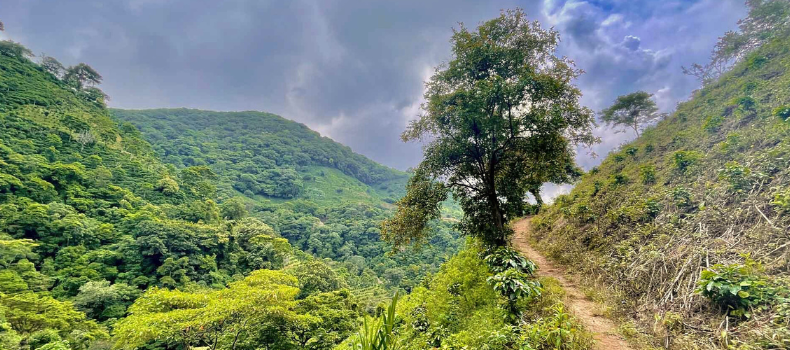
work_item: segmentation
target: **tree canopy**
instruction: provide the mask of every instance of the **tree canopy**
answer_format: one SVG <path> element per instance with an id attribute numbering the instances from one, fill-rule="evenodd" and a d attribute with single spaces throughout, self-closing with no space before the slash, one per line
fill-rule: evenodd
<path id="1" fill-rule="evenodd" d="M 505 226 L 508 219 L 518 215 L 528 191 L 537 189 L 543 181 L 566 182 L 577 172 L 573 162 L 574 144 L 593 144 L 596 140 L 591 131 L 594 121 L 593 112 L 579 104 L 581 92 L 572 82 L 581 73 L 570 60 L 556 56 L 555 52 L 559 38 L 556 31 L 542 29 L 538 21 L 529 21 L 522 10 L 510 10 L 470 31 L 462 25 L 452 36 L 453 58 L 448 64 L 440 66 L 426 84 L 425 102 L 420 117 L 411 123 L 402 136 L 404 141 L 427 140 L 424 158 L 416 170 L 415 180 L 409 183 L 407 196 L 399 202 L 397 215 L 383 224 L 383 234 L 397 243 L 406 243 L 424 237 L 424 222 L 438 218 L 439 212 L 433 208 L 444 198 L 432 192 L 442 189 L 425 183 L 439 183 L 458 200 L 465 214 L 460 226 L 463 233 L 480 237 L 489 244 L 504 245 L 511 231 Z"/>
<path id="2" fill-rule="evenodd" d="M 619 96 L 613 105 L 601 112 L 602 120 L 608 124 L 616 126 L 622 126 L 632 128 L 638 137 L 639 135 L 641 126 L 654 121 L 658 120 L 661 116 L 655 103 L 652 99 L 653 95 L 643 91 L 639 91 L 630 94 Z"/>

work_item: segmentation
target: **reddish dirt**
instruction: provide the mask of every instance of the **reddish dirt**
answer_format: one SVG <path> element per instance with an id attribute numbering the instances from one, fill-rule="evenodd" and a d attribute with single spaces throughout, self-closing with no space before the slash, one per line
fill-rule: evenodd
<path id="1" fill-rule="evenodd" d="M 632 349 L 617 331 L 617 326 L 610 320 L 599 314 L 600 306 L 587 298 L 582 291 L 577 288 L 575 283 L 566 277 L 563 269 L 549 260 L 530 246 L 527 239 L 531 231 L 531 218 L 526 218 L 516 222 L 513 226 L 515 233 L 513 244 L 519 251 L 538 265 L 537 275 L 555 278 L 566 292 L 566 298 L 565 303 L 572 313 L 593 336 L 596 341 L 594 348 L 601 350 L 628 350 Z"/>

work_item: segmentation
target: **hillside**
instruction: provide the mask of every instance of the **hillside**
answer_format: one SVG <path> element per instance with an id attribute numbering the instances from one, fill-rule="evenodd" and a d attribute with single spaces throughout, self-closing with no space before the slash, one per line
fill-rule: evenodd
<path id="1" fill-rule="evenodd" d="M 179 168 L 206 164 L 218 174 L 222 189 L 230 193 L 232 189 L 249 197 L 274 200 L 304 198 L 323 203 L 336 203 L 340 201 L 361 201 L 378 204 L 383 199 L 392 202 L 401 196 L 408 174 L 380 165 L 325 137 L 303 125 L 272 114 L 252 111 L 238 112 L 217 112 L 187 109 L 126 110 L 112 109 L 112 115 L 120 120 L 130 122 L 138 128 L 164 161 Z"/>
<path id="2" fill-rule="evenodd" d="M 242 340 L 248 347 L 265 345 L 281 348 L 326 348 L 338 343 L 356 329 L 356 319 L 399 287 L 410 288 L 457 250 L 461 242 L 444 223 L 436 247 L 417 254 L 384 255 L 392 249 L 378 239 L 377 223 L 389 212 L 383 199 L 398 194 L 387 187 L 407 176 L 376 164 L 296 124 L 279 120 L 314 139 L 318 154 L 331 155 L 329 166 L 303 161 L 294 172 L 317 174 L 315 180 L 297 178 L 308 183 L 333 182 L 332 192 L 324 200 L 300 194 L 287 202 L 283 199 L 259 201 L 230 196 L 223 177 L 198 161 L 177 167 L 161 162 L 157 153 L 133 124 L 114 121 L 104 103 L 105 95 L 89 83 L 69 78 L 75 67 L 55 69 L 32 61 L 33 55 L 19 44 L 0 41 L 0 260 L 0 349 L 107 349 L 115 342 L 120 347 L 172 348 L 181 345 L 182 329 L 204 330 L 188 339 L 202 342 L 223 329 L 216 316 L 236 320 L 241 314 L 255 319 L 254 337 Z M 298 139 L 281 135 L 275 145 L 299 143 Z M 147 307 L 148 302 L 171 305 L 165 310 Z M 306 158 L 303 148 L 289 153 L 295 158 Z M 269 159 L 288 159 L 285 153 L 276 153 Z M 360 180 L 379 186 L 375 190 Z M 259 299 L 238 297 L 253 294 Z M 203 303 L 222 299 L 224 303 Z"/>
<path id="3" fill-rule="evenodd" d="M 533 220 L 535 246 L 575 271 L 596 298 L 607 301 L 611 313 L 622 320 L 624 334 L 635 337 L 637 343 L 681 349 L 735 346 L 774 348 L 784 348 L 790 344 L 788 302 L 790 245 L 790 107 L 790 38 L 783 35 L 753 52 L 716 81 L 695 92 L 691 99 L 678 105 L 676 112 L 644 132 L 642 136 L 609 155 L 600 166 L 587 173 L 570 193 L 560 197 Z"/>
<path id="4" fill-rule="evenodd" d="M 389 215 L 393 202 L 402 196 L 408 174 L 378 164 L 300 124 L 272 114 L 257 112 L 218 112 L 183 109 L 127 110 L 112 109 L 114 118 L 135 124 L 160 157 L 177 169 L 192 166 L 208 166 L 216 175 L 215 182 L 220 202 L 230 199 L 245 202 L 253 215 L 260 218 L 297 248 L 314 255 L 342 262 L 347 270 L 356 272 L 361 288 L 375 284 L 369 277 L 363 277 L 363 271 L 371 269 L 391 285 L 409 289 L 419 281 L 425 273 L 434 271 L 442 261 L 456 252 L 462 242 L 452 230 L 449 222 L 438 222 L 441 233 L 432 240 L 432 246 L 416 254 L 409 253 L 384 256 L 392 248 L 379 239 L 379 223 Z"/>

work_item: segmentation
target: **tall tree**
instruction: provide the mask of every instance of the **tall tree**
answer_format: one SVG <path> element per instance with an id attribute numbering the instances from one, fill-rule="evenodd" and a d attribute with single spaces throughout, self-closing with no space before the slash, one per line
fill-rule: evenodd
<path id="1" fill-rule="evenodd" d="M 402 136 L 404 141 L 427 140 L 423 159 L 407 188 L 407 194 L 398 204 L 396 215 L 382 224 L 382 236 L 398 245 L 423 240 L 428 233 L 427 222 L 440 216 L 440 205 L 449 190 L 465 212 L 459 227 L 464 234 L 480 237 L 490 245 L 506 245 L 512 231 L 506 226 L 507 220 L 515 216 L 527 192 L 536 187 L 536 182 L 551 180 L 564 181 L 575 168 L 573 164 L 574 144 L 592 144 L 596 140 L 591 131 L 594 124 L 593 112 L 579 104 L 581 92 L 572 82 L 581 73 L 569 59 L 556 57 L 555 52 L 559 37 L 556 31 L 542 29 L 538 21 L 529 21 L 522 10 L 510 10 L 470 31 L 463 25 L 452 34 L 453 58 L 448 64 L 440 66 L 426 85 L 425 101 L 420 117 L 411 123 Z"/>
<path id="2" fill-rule="evenodd" d="M 662 114 L 658 113 L 658 109 L 655 103 L 652 99 L 653 95 L 643 91 L 639 91 L 630 94 L 619 96 L 613 105 L 601 112 L 602 120 L 608 124 L 615 126 L 622 126 L 629 127 L 634 130 L 638 137 L 640 133 L 639 130 L 641 126 L 661 118 Z"/>
<path id="3" fill-rule="evenodd" d="M 85 86 L 91 86 L 100 84 L 102 80 L 102 76 L 94 69 L 85 63 L 81 63 L 67 69 L 63 78 L 66 82 L 74 85 L 81 90 Z"/>

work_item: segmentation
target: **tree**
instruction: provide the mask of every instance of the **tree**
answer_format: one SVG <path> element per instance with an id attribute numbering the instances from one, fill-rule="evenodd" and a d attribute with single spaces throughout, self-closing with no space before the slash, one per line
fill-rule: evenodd
<path id="1" fill-rule="evenodd" d="M 428 140 L 423 159 L 407 187 L 408 194 L 398 202 L 396 216 L 382 224 L 382 235 L 398 245 L 423 239 L 427 221 L 438 218 L 442 191 L 450 191 L 463 209 L 464 217 L 459 226 L 464 234 L 481 237 L 487 244 L 506 245 L 511 231 L 506 225 L 508 219 L 516 216 L 514 201 L 522 202 L 528 190 L 535 187 L 535 182 L 554 177 L 562 181 L 564 176 L 552 176 L 573 168 L 573 145 L 591 144 L 597 140 L 592 134 L 593 112 L 579 105 L 581 92 L 572 82 L 581 73 L 570 60 L 554 56 L 559 38 L 555 30 L 543 30 L 537 21 L 529 21 L 522 10 L 510 10 L 470 31 L 462 25 L 453 35 L 453 59 L 447 64 L 439 67 L 426 85 L 425 101 L 420 117 L 411 123 L 402 136 L 403 141 Z"/>
<path id="2" fill-rule="evenodd" d="M 623 95 L 618 97 L 613 105 L 601 112 L 602 116 L 602 120 L 608 124 L 615 126 L 619 125 L 632 128 L 638 137 L 640 126 L 656 120 L 662 117 L 662 114 L 658 113 L 658 109 L 655 103 L 652 99 L 653 95 L 643 91 L 639 91 L 627 95 Z"/>
<path id="3" fill-rule="evenodd" d="M 790 27 L 790 1 L 784 0 L 747 0 L 746 4 L 749 9 L 749 15 L 738 22 L 739 30 L 726 32 L 718 41 L 711 53 L 710 62 L 704 65 L 696 63 L 692 64 L 690 68 L 682 67 L 682 73 L 696 77 L 704 85 L 716 80 L 722 74 L 753 51 L 764 43 L 774 38 L 786 35 Z"/>
<path id="4" fill-rule="evenodd" d="M 102 76 L 98 72 L 88 65 L 84 63 L 79 64 L 68 68 L 65 73 L 63 80 L 79 89 L 83 89 L 87 85 L 91 86 L 100 84 L 102 80 Z"/>
<path id="5" fill-rule="evenodd" d="M 64 73 L 65 69 L 63 65 L 56 59 L 52 57 L 43 55 L 42 57 L 41 66 L 46 71 L 52 74 L 57 78 L 61 78 Z"/>
<path id="6" fill-rule="evenodd" d="M 27 59 L 33 57 L 33 53 L 29 49 L 22 45 L 18 43 L 14 42 L 10 40 L 4 40 L 0 42 L 0 55 L 4 55 L 12 57 L 19 59 Z"/>

